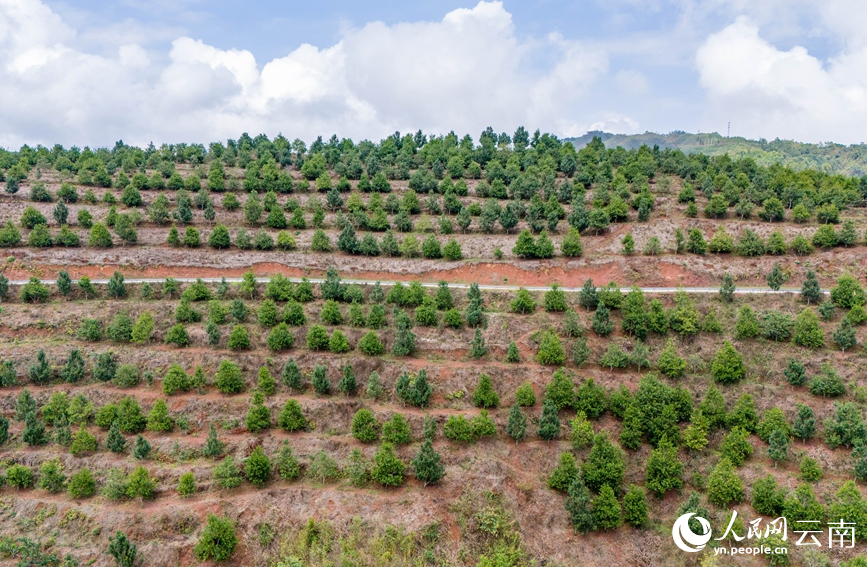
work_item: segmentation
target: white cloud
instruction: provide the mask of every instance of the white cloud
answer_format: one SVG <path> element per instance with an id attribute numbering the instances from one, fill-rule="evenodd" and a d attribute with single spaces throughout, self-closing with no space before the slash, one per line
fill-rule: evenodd
<path id="1" fill-rule="evenodd" d="M 750 19 L 742 17 L 721 31 L 710 36 L 697 51 L 696 61 L 701 83 L 709 95 L 708 117 L 716 123 L 731 119 L 738 134 L 750 137 L 789 138 L 810 141 L 864 142 L 867 125 L 867 48 L 860 46 L 845 50 L 824 63 L 798 45 L 784 52 L 760 37 L 758 26 Z"/>
<path id="2" fill-rule="evenodd" d="M 339 43 L 321 48 L 304 44 L 284 56 L 259 65 L 250 51 L 238 49 L 223 50 L 188 37 L 175 38 L 168 54 L 145 51 L 135 37 L 124 40 L 122 34 L 107 34 L 99 54 L 77 48 L 76 32 L 39 0 L 0 0 L 0 123 L 5 124 L 0 136 L 1 145 L 16 146 L 24 142 L 104 145 L 120 138 L 133 143 L 211 140 L 237 136 L 241 131 L 275 133 L 308 139 L 320 134 L 376 138 L 397 130 L 406 131 L 421 128 L 429 132 L 468 131 L 475 134 L 488 125 L 507 131 L 521 124 L 553 130 L 583 121 L 578 103 L 598 77 L 608 70 L 604 51 L 554 35 L 543 38 L 518 38 L 511 16 L 497 0 L 448 12 L 441 21 L 389 24 L 374 22 L 357 29 L 346 28 Z"/>

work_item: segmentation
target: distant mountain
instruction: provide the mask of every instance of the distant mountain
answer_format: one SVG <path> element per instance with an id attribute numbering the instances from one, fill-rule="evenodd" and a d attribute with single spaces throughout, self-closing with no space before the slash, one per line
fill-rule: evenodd
<path id="1" fill-rule="evenodd" d="M 564 139 L 572 142 L 578 150 L 589 143 L 594 136 L 599 136 L 608 148 L 621 146 L 627 149 L 634 149 L 644 145 L 680 149 L 686 153 L 698 152 L 714 156 L 728 153 L 732 158 L 750 157 L 761 165 L 782 164 L 798 170 L 807 168 L 853 176 L 867 176 L 867 145 L 863 144 L 847 146 L 834 143 L 812 144 L 783 140 L 750 140 L 740 137 L 724 137 L 717 133 L 697 134 L 675 131 L 668 134 L 647 133 L 632 135 L 613 134 L 599 131 L 592 131 L 580 137 Z"/>

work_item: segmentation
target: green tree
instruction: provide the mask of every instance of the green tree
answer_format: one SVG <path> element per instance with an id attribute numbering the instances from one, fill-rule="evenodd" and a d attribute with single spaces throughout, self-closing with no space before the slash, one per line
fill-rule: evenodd
<path id="1" fill-rule="evenodd" d="M 479 379 L 479 383 L 473 393 L 473 401 L 475 406 L 481 408 L 496 408 L 499 404 L 499 397 L 493 386 L 491 378 L 486 374 L 482 374 Z"/>
<path id="2" fill-rule="evenodd" d="M 591 497 L 589 491 L 580 478 L 576 478 L 570 486 L 568 490 L 568 496 L 565 502 L 565 506 L 570 518 L 570 522 L 576 532 L 584 534 L 595 529 L 595 520 L 592 512 Z"/>
<path id="3" fill-rule="evenodd" d="M 526 434 L 527 423 L 527 419 L 519 404 L 514 404 L 510 410 L 506 430 L 507 434 L 515 440 L 516 444 L 524 438 Z"/>
<path id="4" fill-rule="evenodd" d="M 824 344 L 824 332 L 819 325 L 818 318 L 813 310 L 809 308 L 806 308 L 797 315 L 795 322 L 794 332 L 792 340 L 795 344 L 811 348 L 821 348 Z"/>
<path id="5" fill-rule="evenodd" d="M 201 562 L 210 559 L 221 561 L 228 559 L 233 553 L 238 543 L 236 532 L 233 522 L 227 518 L 208 515 L 207 524 L 198 542 L 194 548 L 194 553 Z"/>
<path id="6" fill-rule="evenodd" d="M 572 483 L 576 478 L 580 478 L 581 474 L 574 457 L 571 452 L 562 452 L 559 457 L 559 464 L 552 472 L 546 481 L 549 488 L 563 492 L 567 492 Z"/>
<path id="7" fill-rule="evenodd" d="M 87 468 L 83 468 L 71 476 L 67 485 L 67 493 L 71 498 L 76 499 L 87 498 L 95 494 L 96 490 L 96 481 L 91 471 Z"/>
<path id="8" fill-rule="evenodd" d="M 126 495 L 130 498 L 139 498 L 140 501 L 155 499 L 156 483 L 155 479 L 151 478 L 148 471 L 142 466 L 138 466 L 130 473 L 127 479 L 127 484 Z"/>
<path id="9" fill-rule="evenodd" d="M 748 439 L 748 434 L 742 427 L 734 427 L 724 440 L 720 448 L 721 454 L 729 460 L 736 467 L 742 466 L 746 460 L 753 452 L 753 448 Z"/>
<path id="10" fill-rule="evenodd" d="M 406 465 L 402 460 L 398 458 L 391 443 L 384 442 L 377 451 L 374 457 L 374 465 L 371 471 L 371 479 L 386 487 L 399 486 L 404 483 L 404 474 L 406 469 Z"/>
<path id="11" fill-rule="evenodd" d="M 413 471 L 416 478 L 424 483 L 424 486 L 438 482 L 445 474 L 445 468 L 441 462 L 441 456 L 435 451 L 431 439 L 425 439 L 420 448 L 419 452 L 412 462 Z"/>
<path id="12" fill-rule="evenodd" d="M 167 404 L 164 399 L 157 399 L 148 415 L 147 422 L 147 429 L 151 431 L 162 432 L 170 432 L 174 427 L 174 422 L 169 415 Z"/>
<path id="13" fill-rule="evenodd" d="M 784 274 L 779 264 L 775 262 L 773 268 L 767 277 L 767 281 L 768 285 L 772 290 L 777 291 L 781 288 L 779 287 L 788 280 L 788 276 Z"/>
<path id="14" fill-rule="evenodd" d="M 214 481 L 219 488 L 228 489 L 239 487 L 242 481 L 240 474 L 240 470 L 234 458 L 230 455 L 226 455 L 222 461 L 213 469 L 213 477 Z"/>
<path id="15" fill-rule="evenodd" d="M 717 351 L 712 362 L 711 371 L 716 381 L 725 384 L 737 383 L 745 377 L 745 368 L 742 356 L 733 346 L 729 341 L 725 341 L 724 346 Z"/>
<path id="16" fill-rule="evenodd" d="M 133 567 L 136 561 L 137 555 L 137 546 L 130 542 L 126 535 L 122 531 L 118 531 L 110 538 L 108 549 L 109 553 L 114 559 L 119 567 Z"/>
<path id="17" fill-rule="evenodd" d="M 801 298 L 809 305 L 812 303 L 819 303 L 822 296 L 822 292 L 815 274 L 814 270 L 808 270 L 803 284 L 801 290 Z"/>
<path id="18" fill-rule="evenodd" d="M 270 479 L 272 474 L 272 463 L 260 445 L 254 449 L 244 463 L 244 472 L 245 476 L 249 482 L 258 488 L 262 488 Z"/>
<path id="19" fill-rule="evenodd" d="M 607 485 L 603 485 L 600 489 L 598 495 L 592 500 L 592 513 L 595 526 L 602 529 L 613 529 L 619 527 L 623 522 L 621 507 L 612 488 Z"/>
<path id="20" fill-rule="evenodd" d="M 732 503 L 738 503 L 742 501 L 744 497 L 743 485 L 741 480 L 738 476 L 732 463 L 728 458 L 723 457 L 708 477 L 707 482 L 707 495 L 710 502 L 724 508 L 729 506 Z"/>
<path id="21" fill-rule="evenodd" d="M 719 292 L 720 298 L 724 303 L 732 303 L 736 289 L 732 276 L 727 272 L 724 276 Z"/>
<path id="22" fill-rule="evenodd" d="M 646 465 L 646 487 L 661 497 L 670 490 L 682 488 L 682 475 L 683 465 L 677 454 L 677 449 L 667 438 L 663 438 L 651 453 Z"/>
<path id="23" fill-rule="evenodd" d="M 370 443 L 378 440 L 380 427 L 371 410 L 363 408 L 356 412 L 353 417 L 351 429 L 353 437 L 364 443 Z"/>
<path id="24" fill-rule="evenodd" d="M 623 518 L 626 523 L 637 528 L 643 527 L 647 523 L 648 509 L 646 498 L 644 491 L 641 487 L 631 484 L 623 499 Z"/>
<path id="25" fill-rule="evenodd" d="M 546 398 L 543 403 L 543 409 L 542 414 L 539 420 L 538 434 L 544 440 L 549 441 L 557 437 L 559 433 L 561 425 L 557 412 L 557 407 L 551 399 Z"/>
<path id="26" fill-rule="evenodd" d="M 588 488 L 597 492 L 604 484 L 619 489 L 625 473 L 625 467 L 623 451 L 609 441 L 606 435 L 600 434 L 594 438 L 594 443 L 582 468 L 582 477 Z"/>

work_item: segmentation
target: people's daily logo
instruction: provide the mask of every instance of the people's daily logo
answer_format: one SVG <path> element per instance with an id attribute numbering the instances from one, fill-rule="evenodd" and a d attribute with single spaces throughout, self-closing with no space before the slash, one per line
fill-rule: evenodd
<path id="1" fill-rule="evenodd" d="M 695 513 L 688 513 L 680 516 L 675 522 L 672 529 L 672 535 L 674 542 L 679 549 L 688 552 L 697 552 L 703 549 L 710 539 L 712 534 L 711 528 L 709 522 L 704 518 L 695 515 Z M 699 523 L 703 533 L 698 534 L 694 533 L 690 527 L 689 522 L 692 517 Z"/>

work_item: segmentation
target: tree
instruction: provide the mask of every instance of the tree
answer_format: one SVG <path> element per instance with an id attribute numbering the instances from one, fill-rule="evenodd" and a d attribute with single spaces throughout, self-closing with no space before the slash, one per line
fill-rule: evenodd
<path id="1" fill-rule="evenodd" d="M 125 286 L 124 277 L 122 273 L 118 271 L 114 271 L 113 276 L 109 279 L 107 287 L 108 295 L 113 298 L 118 299 L 123 298 L 127 296 L 127 291 Z"/>
<path id="2" fill-rule="evenodd" d="M 213 469 L 213 477 L 214 481 L 218 487 L 226 489 L 236 488 L 241 485 L 242 480 L 240 475 L 240 471 L 234 458 L 230 455 L 226 455 L 220 463 Z"/>
<path id="3" fill-rule="evenodd" d="M 592 512 L 590 492 L 580 478 L 576 478 L 569 487 L 568 492 L 568 496 L 565 502 L 566 509 L 570 517 L 570 521 L 575 531 L 584 534 L 595 529 L 595 520 Z"/>
<path id="4" fill-rule="evenodd" d="M 813 310 L 809 308 L 805 308 L 798 315 L 795 320 L 794 334 L 792 340 L 795 344 L 815 349 L 820 348 L 824 345 L 824 330 L 819 326 L 818 318 Z"/>
<path id="5" fill-rule="evenodd" d="M 848 348 L 854 347 L 856 343 L 856 337 L 854 328 L 847 318 L 843 318 L 835 332 L 833 333 L 832 337 L 836 345 L 841 348 L 843 353 Z"/>
<path id="6" fill-rule="evenodd" d="M 864 305 L 867 298 L 857 279 L 849 274 L 847 274 L 838 278 L 837 285 L 831 291 L 831 299 L 835 305 L 844 309 L 850 309 L 856 305 Z"/>
<path id="7" fill-rule="evenodd" d="M 40 349 L 37 354 L 36 362 L 29 366 L 28 373 L 30 379 L 34 384 L 41 385 L 47 384 L 51 378 L 51 368 L 46 355 L 43 349 Z"/>
<path id="8" fill-rule="evenodd" d="M 682 377 L 686 369 L 686 361 L 677 355 L 673 340 L 669 339 L 656 361 L 657 367 L 662 374 L 669 378 L 674 379 Z"/>
<path id="9" fill-rule="evenodd" d="M 566 300 L 565 292 L 559 289 L 559 285 L 555 283 L 552 285 L 551 289 L 545 293 L 544 302 L 546 312 L 562 312 L 567 311 L 568 307 Z"/>
<path id="10" fill-rule="evenodd" d="M 646 465 L 646 486 L 661 498 L 670 490 L 682 488 L 682 477 L 683 463 L 679 460 L 676 447 L 666 438 L 662 439 L 657 447 L 651 453 Z"/>
<path id="11" fill-rule="evenodd" d="M 374 457 L 374 465 L 371 471 L 371 478 L 380 484 L 387 487 L 400 486 L 404 481 L 404 475 L 406 468 L 406 464 L 395 454 L 393 445 L 385 441 L 377 451 Z"/>
<path id="12" fill-rule="evenodd" d="M 397 328 L 392 349 L 392 353 L 396 356 L 412 356 L 416 351 L 416 335 L 411 331 L 412 325 L 411 321 L 408 315 L 402 311 L 398 311 L 395 317 L 395 323 Z"/>
<path id="13" fill-rule="evenodd" d="M 56 493 L 60 492 L 65 488 L 67 477 L 63 473 L 63 466 L 58 458 L 44 461 L 40 466 L 40 473 L 38 483 L 38 487 L 50 493 Z"/>
<path id="14" fill-rule="evenodd" d="M 46 444 L 48 440 L 45 431 L 45 426 L 36 416 L 35 412 L 29 412 L 25 418 L 25 427 L 22 436 L 23 439 L 26 444 L 32 447 L 38 446 Z"/>
<path id="15" fill-rule="evenodd" d="M 719 292 L 720 298 L 724 303 L 731 303 L 736 289 L 732 276 L 728 273 L 725 273 L 723 279 Z"/>
<path id="16" fill-rule="evenodd" d="M 788 280 L 788 276 L 784 274 L 779 264 L 775 262 L 772 271 L 768 274 L 767 279 L 768 286 L 774 291 L 778 291 L 780 288 L 780 286 Z"/>
<path id="17" fill-rule="evenodd" d="M 244 474 L 249 482 L 260 489 L 270 479 L 272 472 L 272 464 L 260 445 L 254 449 L 244 463 Z"/>
<path id="18" fill-rule="evenodd" d="M 198 542 L 194 548 L 194 553 L 201 562 L 210 559 L 221 561 L 228 559 L 234 551 L 238 543 L 236 532 L 233 522 L 227 518 L 208 514 L 207 524 Z"/>
<path id="19" fill-rule="evenodd" d="M 599 301 L 596 287 L 593 285 L 592 278 L 585 281 L 579 294 L 578 301 L 580 306 L 585 307 L 588 311 L 596 309 L 599 303 Z"/>
<path id="20" fill-rule="evenodd" d="M 479 379 L 479 383 L 473 393 L 473 401 L 475 406 L 479 408 L 496 408 L 499 404 L 499 397 L 493 386 L 491 378 L 486 374 L 482 374 Z"/>
<path id="21" fill-rule="evenodd" d="M 147 429 L 151 431 L 160 432 L 169 432 L 174 428 L 174 423 L 169 414 L 166 401 L 162 399 L 158 399 L 154 404 L 147 418 Z"/>
<path id="22" fill-rule="evenodd" d="M 708 477 L 707 484 L 707 495 L 710 502 L 724 508 L 729 506 L 729 504 L 741 502 L 744 496 L 743 485 L 741 480 L 738 476 L 732 463 L 728 458 L 723 457 Z"/>
<path id="23" fill-rule="evenodd" d="M 474 359 L 480 359 L 488 353 L 488 348 L 486 345 L 480 329 L 475 329 L 474 337 L 471 343 L 469 353 L 470 357 Z"/>
<path id="24" fill-rule="evenodd" d="M 581 478 L 580 471 L 571 452 L 562 452 L 559 457 L 559 463 L 547 480 L 547 485 L 550 489 L 567 492 L 573 481 L 577 478 Z"/>
<path id="25" fill-rule="evenodd" d="M 114 420 L 111 424 L 106 439 L 106 445 L 109 450 L 114 453 L 121 453 L 125 450 L 127 443 L 126 439 L 121 432 L 117 420 Z"/>
<path id="26" fill-rule="evenodd" d="M 516 313 L 526 314 L 527 313 L 531 313 L 536 309 L 536 304 L 532 296 L 524 287 L 518 289 L 515 299 L 510 302 L 510 310 Z"/>
<path id="27" fill-rule="evenodd" d="M 133 449 L 133 455 L 136 459 L 141 460 L 147 459 L 150 454 L 151 448 L 150 444 L 143 436 L 139 434 L 136 438 Z"/>
<path id="28" fill-rule="evenodd" d="M 565 353 L 558 335 L 553 330 L 549 330 L 544 334 L 540 343 L 536 358 L 540 364 L 553 365 L 562 365 L 565 361 Z"/>
<path id="29" fill-rule="evenodd" d="M 647 514 L 648 508 L 644 491 L 641 487 L 631 484 L 623 499 L 623 518 L 626 523 L 637 528 L 643 527 L 647 522 Z"/>
<path id="30" fill-rule="evenodd" d="M 441 457 L 435 450 L 431 439 L 425 439 L 420 448 L 419 452 L 412 462 L 415 477 L 424 483 L 424 486 L 438 482 L 445 474 L 445 468 L 440 461 Z"/>
<path id="31" fill-rule="evenodd" d="M 301 472 L 301 468 L 295 457 L 291 447 L 287 443 L 285 440 L 278 454 L 276 462 L 276 468 L 279 475 L 283 480 L 293 480 L 298 478 Z"/>
<path id="32" fill-rule="evenodd" d="M 83 468 L 70 477 L 67 487 L 67 492 L 70 497 L 74 499 L 88 498 L 96 493 L 96 481 L 91 471 L 87 468 Z"/>
<path id="33" fill-rule="evenodd" d="M 742 356 L 733 346 L 729 341 L 725 341 L 724 346 L 718 350 L 714 357 L 711 367 L 711 371 L 716 381 L 725 384 L 735 383 L 743 379 L 745 375 L 745 369 Z"/>
<path id="34" fill-rule="evenodd" d="M 362 408 L 356 412 L 353 417 L 351 429 L 353 437 L 364 443 L 369 443 L 378 440 L 380 426 L 370 409 Z"/>
<path id="35" fill-rule="evenodd" d="M 228 395 L 242 392 L 244 389 L 244 384 L 241 369 L 236 363 L 228 360 L 222 360 L 215 375 L 215 385 L 221 393 Z"/>
<path id="36" fill-rule="evenodd" d="M 753 452 L 753 448 L 748 439 L 748 432 L 741 427 L 732 427 L 731 431 L 725 438 L 720 448 L 721 453 L 724 457 L 728 458 L 735 467 L 740 467 Z"/>
<path id="37" fill-rule="evenodd" d="M 543 404 L 543 410 L 539 422 L 538 434 L 544 440 L 549 441 L 557 437 L 559 433 L 561 425 L 557 412 L 557 407 L 551 399 L 546 398 Z"/>
<path id="38" fill-rule="evenodd" d="M 535 258 L 537 253 L 536 244 L 532 235 L 528 229 L 524 229 L 520 233 L 516 241 L 515 245 L 512 249 L 512 253 L 521 258 Z"/>
<path id="39" fill-rule="evenodd" d="M 513 340 L 509 345 L 507 349 L 506 357 L 505 361 L 508 363 L 516 363 L 520 361 L 520 354 L 516 344 Z"/>
<path id="40" fill-rule="evenodd" d="M 579 231 L 574 227 L 570 227 L 566 234 L 564 236 L 561 245 L 561 251 L 564 256 L 569 258 L 582 256 L 583 248 Z"/>
<path id="41" fill-rule="evenodd" d="M 813 437 L 815 433 L 815 420 L 813 410 L 808 406 L 802 404 L 798 404 L 796 417 L 792 425 L 792 431 L 795 436 L 803 440 L 809 439 Z"/>
<path id="42" fill-rule="evenodd" d="M 623 450 L 611 443 L 605 434 L 598 434 L 594 439 L 594 443 L 582 468 L 582 477 L 588 488 L 598 492 L 604 484 L 619 489 L 625 473 Z"/>
<path id="43" fill-rule="evenodd" d="M 809 306 L 812 302 L 818 304 L 822 296 L 822 292 L 815 274 L 814 270 L 808 270 L 801 291 L 801 297 Z"/>
<path id="44" fill-rule="evenodd" d="M 524 438 L 526 434 L 527 422 L 526 416 L 522 410 L 520 405 L 516 403 L 511 407 L 507 424 L 506 429 L 507 434 L 515 440 L 516 444 Z"/>
<path id="45" fill-rule="evenodd" d="M 118 531 L 110 538 L 108 550 L 110 554 L 115 560 L 119 567 L 133 567 L 136 561 L 137 555 L 137 546 L 130 542 L 126 535 L 122 531 Z"/>
<path id="46" fill-rule="evenodd" d="M 607 485 L 603 485 L 599 491 L 598 495 L 592 500 L 592 513 L 595 526 L 602 529 L 613 529 L 619 527 L 622 523 L 622 511 L 619 503 L 612 488 Z"/>
<path id="47" fill-rule="evenodd" d="M 264 395 L 261 391 L 255 390 L 251 399 L 251 403 L 246 416 L 245 424 L 247 429 L 253 433 L 267 429 L 271 427 L 271 423 L 270 408 L 264 406 Z"/>
<path id="48" fill-rule="evenodd" d="M 126 495 L 130 498 L 138 498 L 142 501 L 147 500 L 153 500 L 155 497 L 156 483 L 155 479 L 151 478 L 147 470 L 142 466 L 138 466 L 130 473 L 127 479 L 127 484 Z"/>
<path id="49" fill-rule="evenodd" d="M 313 374 L 311 382 L 315 392 L 319 396 L 326 396 L 331 394 L 331 384 L 327 377 L 327 368 L 323 365 L 316 365 L 314 368 Z"/>
<path id="50" fill-rule="evenodd" d="M 769 444 L 768 455 L 774 462 L 776 467 L 777 462 L 786 459 L 788 454 L 789 439 L 785 432 L 779 429 L 775 429 L 770 435 Z"/>
<path id="51" fill-rule="evenodd" d="M 592 320 L 591 327 L 596 334 L 603 337 L 609 335 L 613 330 L 613 324 L 610 320 L 609 316 L 610 312 L 608 308 L 600 301 L 598 304 Z"/>

